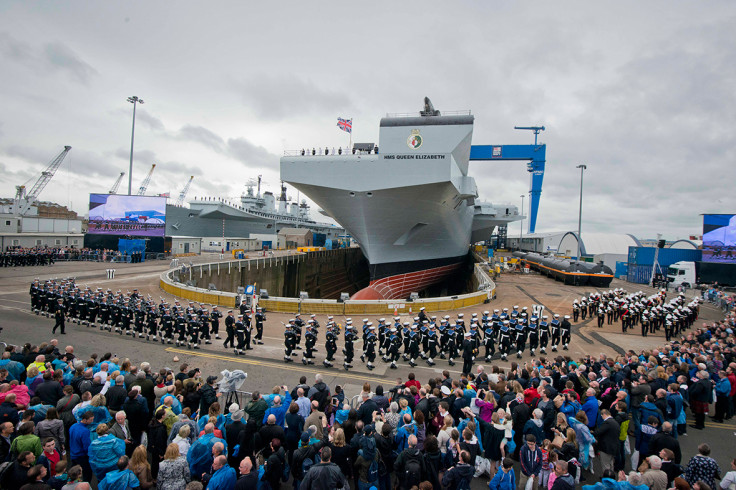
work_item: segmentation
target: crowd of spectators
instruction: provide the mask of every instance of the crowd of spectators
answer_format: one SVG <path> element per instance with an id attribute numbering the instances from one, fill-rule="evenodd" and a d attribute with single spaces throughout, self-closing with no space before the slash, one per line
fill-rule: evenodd
<path id="1" fill-rule="evenodd" d="M 697 328 L 660 348 L 615 356 L 543 357 L 502 370 L 498 365 L 478 366 L 474 373 L 453 377 L 450 372 L 420 382 L 413 373 L 389 386 L 365 384 L 356 401 L 347 398 L 340 386 L 328 387 L 318 373 L 311 385 L 303 375 L 295 386 L 278 385 L 263 395 L 257 391 L 238 401 L 219 392 L 218 377 L 182 363 L 177 373 L 105 354 L 80 359 L 72 346 L 61 347 L 56 340 L 38 345 L 8 346 L 0 363 L 0 489 L 86 489 L 91 482 L 99 488 L 221 489 L 292 488 L 468 489 L 473 479 L 485 478 L 490 489 L 571 489 L 581 483 L 586 488 L 708 489 L 736 485 L 736 462 L 723 474 L 704 441 L 696 454 L 683 454 L 679 440 L 684 434 L 701 438 L 707 414 L 717 423 L 733 417 L 736 389 L 736 313 L 720 321 Z"/>

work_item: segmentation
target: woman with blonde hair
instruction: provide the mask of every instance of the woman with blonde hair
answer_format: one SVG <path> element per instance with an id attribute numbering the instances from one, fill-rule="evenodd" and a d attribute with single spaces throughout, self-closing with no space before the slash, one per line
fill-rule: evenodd
<path id="1" fill-rule="evenodd" d="M 180 454 L 178 445 L 172 442 L 167 447 L 164 455 L 164 459 L 159 466 L 159 472 L 157 478 L 157 490 L 182 490 L 191 480 L 189 468 L 186 458 L 184 454 Z"/>
<path id="2" fill-rule="evenodd" d="M 179 429 L 178 434 L 174 438 L 172 442 L 177 444 L 179 449 L 179 453 L 183 455 L 187 455 L 191 444 L 189 437 L 191 430 L 190 424 L 183 424 Z M 168 446 L 167 449 L 168 452 Z"/>
<path id="3" fill-rule="evenodd" d="M 141 445 L 134 450 L 129 463 L 129 469 L 135 473 L 140 483 L 140 488 L 145 489 L 152 488 L 156 482 L 153 478 L 151 471 L 151 467 L 148 461 L 148 455 L 145 447 Z"/>
<path id="4" fill-rule="evenodd" d="M 443 421 L 443 425 L 439 431 L 437 438 L 439 447 L 442 454 L 446 454 L 447 448 L 447 444 L 450 439 L 451 433 L 454 427 L 454 420 L 452 416 L 448 413 L 445 417 Z"/>

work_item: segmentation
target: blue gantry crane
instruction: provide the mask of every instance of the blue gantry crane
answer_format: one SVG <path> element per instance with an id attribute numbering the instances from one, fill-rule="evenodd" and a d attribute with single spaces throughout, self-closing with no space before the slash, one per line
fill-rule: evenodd
<path id="1" fill-rule="evenodd" d="M 470 160 L 483 161 L 527 161 L 527 170 L 530 174 L 530 188 L 529 192 L 530 202 L 529 233 L 534 233 L 541 194 L 546 160 L 546 144 L 537 144 L 537 137 L 540 131 L 545 131 L 545 126 L 536 126 L 518 127 L 514 129 L 530 130 L 534 132 L 534 145 L 471 145 Z"/>

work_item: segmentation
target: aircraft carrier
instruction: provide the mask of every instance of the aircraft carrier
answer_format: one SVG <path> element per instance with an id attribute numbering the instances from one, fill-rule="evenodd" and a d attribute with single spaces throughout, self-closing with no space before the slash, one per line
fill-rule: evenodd
<path id="1" fill-rule="evenodd" d="M 287 152 L 280 160 L 281 179 L 300 190 L 321 207 L 323 212 L 339 223 L 359 244 L 370 265 L 371 284 L 354 295 L 353 299 L 391 299 L 404 298 L 442 280 L 461 266 L 472 242 L 488 239 L 496 226 L 522 219 L 515 206 L 476 202 L 478 191 L 474 178 L 468 175 L 474 116 L 469 112 L 439 113 L 425 97 L 424 110 L 418 113 L 388 115 L 380 120 L 379 144 L 356 144 L 349 152 L 309 151 Z"/>

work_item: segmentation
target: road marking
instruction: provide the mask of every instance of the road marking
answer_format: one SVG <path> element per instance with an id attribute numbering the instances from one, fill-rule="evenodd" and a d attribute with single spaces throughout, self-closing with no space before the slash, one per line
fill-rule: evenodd
<path id="1" fill-rule="evenodd" d="M 378 379 L 390 379 L 379 376 L 363 376 L 352 374 L 348 372 L 341 372 L 337 370 L 308 368 L 308 367 L 270 362 L 233 357 L 202 352 L 194 352 L 190 350 L 177 349 L 169 347 L 165 349 L 168 352 L 195 356 L 246 364 L 276 368 L 274 369 L 302 372 L 319 373 L 323 375 L 329 375 L 337 377 L 342 377 L 364 381 L 374 382 Z"/>

